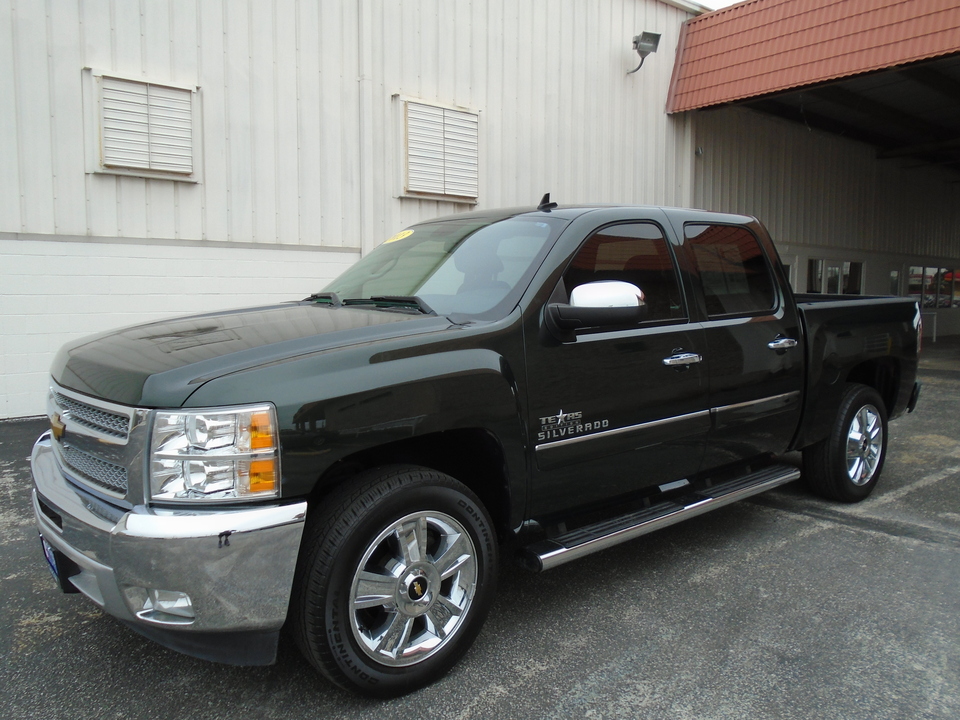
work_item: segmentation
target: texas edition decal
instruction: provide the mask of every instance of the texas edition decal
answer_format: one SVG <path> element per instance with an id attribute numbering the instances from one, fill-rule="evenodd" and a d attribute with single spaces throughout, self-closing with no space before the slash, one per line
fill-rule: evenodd
<path id="1" fill-rule="evenodd" d="M 542 441 L 556 440 L 575 436 L 604 429 L 609 427 L 609 420 L 598 420 L 584 423 L 582 419 L 583 412 L 566 412 L 562 410 L 556 415 L 540 418 L 541 429 L 538 433 L 537 440 Z"/>

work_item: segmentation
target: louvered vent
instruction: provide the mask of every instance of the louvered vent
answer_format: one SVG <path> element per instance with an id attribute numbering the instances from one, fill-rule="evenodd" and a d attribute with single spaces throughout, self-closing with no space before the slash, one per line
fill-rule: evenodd
<path id="1" fill-rule="evenodd" d="M 407 144 L 407 178 L 406 191 L 413 192 L 476 198 L 478 194 L 478 115 L 418 103 L 408 102 L 406 106 Z"/>
<path id="2" fill-rule="evenodd" d="M 193 144 L 192 91 L 164 86 L 102 77 L 102 160 L 105 167 L 139 169 L 187 175 L 193 173 Z"/>

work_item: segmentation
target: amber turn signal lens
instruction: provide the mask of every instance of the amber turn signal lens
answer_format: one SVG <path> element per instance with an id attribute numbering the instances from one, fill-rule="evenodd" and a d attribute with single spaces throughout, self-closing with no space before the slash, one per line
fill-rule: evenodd
<path id="1" fill-rule="evenodd" d="M 257 412 L 252 415 L 250 421 L 250 445 L 251 449 L 268 449 L 273 447 L 274 435 L 271 423 L 271 415 L 267 412 Z"/>
<path id="2" fill-rule="evenodd" d="M 249 489 L 251 493 L 266 492 L 274 491 L 276 486 L 276 464 L 274 459 L 251 462 L 249 474 Z"/>

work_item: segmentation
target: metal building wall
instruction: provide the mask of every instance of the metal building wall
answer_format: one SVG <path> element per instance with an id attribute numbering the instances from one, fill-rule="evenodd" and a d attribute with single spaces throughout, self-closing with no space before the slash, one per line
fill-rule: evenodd
<path id="1" fill-rule="evenodd" d="M 0 16 L 0 36 L 14 39 L 2 57 L 4 96 L 2 114 L 7 161 L 0 170 L 0 230 L 25 233 L 280 243 L 330 247 L 361 247 L 361 236 L 373 243 L 407 221 L 466 208 L 449 203 L 398 201 L 402 137 L 396 95 L 477 110 L 481 117 L 481 207 L 533 201 L 548 189 L 563 199 L 677 203 L 689 198 L 687 121 L 666 119 L 663 110 L 679 27 L 688 14 L 657 0 L 584 0 L 557 5 L 546 0 L 360 0 L 348 3 L 331 0 L 151 0 L 139 4 L 116 0 L 65 1 L 54 3 L 9 2 Z M 200 86 L 203 123 L 203 172 L 199 184 L 84 174 L 81 75 L 83 66 L 155 82 Z M 630 37 L 644 29 L 662 32 L 661 51 L 636 75 L 625 75 L 636 62 Z"/>
<path id="2" fill-rule="evenodd" d="M 908 168 L 897 160 L 877 160 L 875 148 L 743 109 L 728 108 L 695 112 L 697 153 L 694 203 L 700 207 L 757 215 L 767 225 L 783 254 L 795 254 L 801 260 L 813 256 L 867 261 L 867 292 L 888 293 L 889 270 L 912 264 L 960 266 L 960 184 L 929 166 Z M 805 264 L 800 262 L 797 285 L 805 287 Z"/>
<path id="3" fill-rule="evenodd" d="M 0 253 L 4 262 L 0 418 L 42 413 L 46 371 L 57 347 L 74 337 L 115 326 L 180 313 L 303 295 L 322 286 L 344 266 L 406 225 L 421 219 L 472 208 L 467 204 L 402 198 L 402 98 L 465 108 L 480 113 L 479 208 L 534 203 L 548 190 L 560 202 L 626 202 L 689 205 L 692 198 L 692 127 L 689 117 L 668 118 L 663 112 L 681 23 L 689 16 L 680 0 L 360 0 L 60 0 L 46 3 L 7 0 L 0 5 Z M 153 82 L 199 87 L 202 123 L 202 168 L 198 184 L 86 173 L 81 72 L 84 67 Z M 631 37 L 645 30 L 663 34 L 659 49 L 636 75 Z"/>

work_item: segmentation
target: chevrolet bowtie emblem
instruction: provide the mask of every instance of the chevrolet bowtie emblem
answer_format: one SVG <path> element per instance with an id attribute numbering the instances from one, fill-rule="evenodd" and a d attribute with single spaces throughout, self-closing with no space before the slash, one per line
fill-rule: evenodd
<path id="1" fill-rule="evenodd" d="M 65 429 L 65 425 L 61 420 L 60 415 L 55 413 L 50 419 L 50 423 L 53 436 L 58 440 L 62 439 Z"/>

